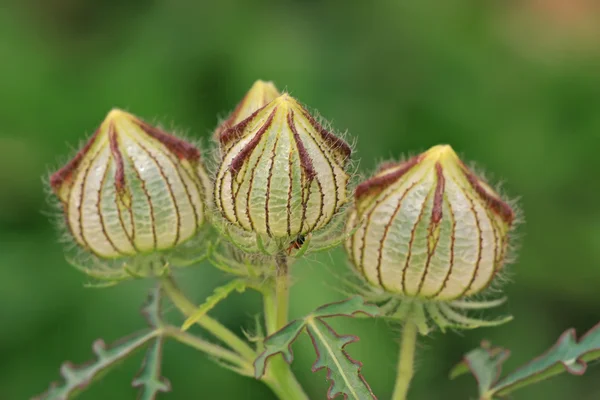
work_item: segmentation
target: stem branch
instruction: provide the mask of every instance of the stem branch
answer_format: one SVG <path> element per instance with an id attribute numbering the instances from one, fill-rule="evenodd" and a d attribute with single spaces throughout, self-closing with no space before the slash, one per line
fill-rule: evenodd
<path id="1" fill-rule="evenodd" d="M 226 361 L 235 365 L 246 372 L 247 375 L 252 375 L 253 368 L 251 364 L 236 353 L 202 339 L 173 326 L 165 326 L 162 331 L 166 336 L 171 337 L 182 343 L 214 357 L 220 360 Z"/>
<path id="2" fill-rule="evenodd" d="M 195 322 L 200 326 L 234 350 L 244 359 L 252 363 L 256 357 L 255 351 L 244 341 L 219 322 L 206 315 Z M 168 296 L 181 313 L 188 317 L 192 315 L 196 309 L 196 305 L 187 298 L 177 286 L 172 276 L 168 276 L 162 279 L 162 286 Z"/>
<path id="3" fill-rule="evenodd" d="M 397 376 L 392 400 L 406 400 L 409 388 L 414 372 L 414 360 L 417 337 L 417 326 L 411 319 L 407 319 L 402 334 L 402 341 L 401 341 L 399 358 L 397 370 Z"/>

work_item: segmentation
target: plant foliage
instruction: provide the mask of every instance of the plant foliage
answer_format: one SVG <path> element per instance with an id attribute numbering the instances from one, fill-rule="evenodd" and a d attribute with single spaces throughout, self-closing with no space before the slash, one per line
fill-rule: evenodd
<path id="1" fill-rule="evenodd" d="M 501 377 L 503 363 L 510 357 L 510 351 L 499 347 L 492 347 L 488 342 L 483 342 L 481 347 L 468 352 L 462 362 L 455 366 L 450 373 L 451 379 L 470 371 L 475 377 L 478 383 L 480 400 L 489 400 L 503 397 L 518 389 L 549 378 L 555 375 L 565 372 L 575 375 L 581 375 L 586 371 L 588 361 L 600 359 L 600 323 L 589 331 L 578 340 L 574 329 L 570 329 L 564 332 L 553 346 L 543 354 L 512 372 Z"/>
<path id="2" fill-rule="evenodd" d="M 75 365 L 69 362 L 64 363 L 61 368 L 62 382 L 54 382 L 47 391 L 38 396 L 34 400 L 65 400 L 72 399 L 94 382 L 98 380 L 122 361 L 154 341 L 149 347 L 141 371 L 133 382 L 133 387 L 140 387 L 139 399 L 148 400 L 155 399 L 157 392 L 166 392 L 170 390 L 170 383 L 160 375 L 160 371 L 163 337 L 161 328 L 162 324 L 160 303 L 162 299 L 158 288 L 152 290 L 142 312 L 148 324 L 149 328 L 118 341 L 107 347 L 103 339 L 96 340 L 92 347 L 96 356 L 95 360 L 79 365 Z"/>
<path id="3" fill-rule="evenodd" d="M 268 360 L 272 356 L 281 353 L 286 362 L 291 363 L 293 359 L 292 344 L 304 329 L 310 337 L 316 353 L 317 358 L 312 368 L 313 372 L 326 368 L 330 385 L 327 395 L 328 400 L 341 395 L 345 398 L 360 400 L 376 398 L 361 372 L 362 363 L 351 358 L 345 349 L 348 344 L 358 341 L 358 337 L 350 335 L 340 335 L 324 320 L 331 317 L 342 316 L 352 317 L 357 313 L 363 313 L 373 317 L 379 314 L 379 310 L 375 305 L 366 304 L 361 297 L 356 296 L 337 303 L 328 304 L 318 308 L 302 319 L 294 320 L 280 330 L 265 339 L 264 344 L 265 349 L 255 361 L 255 378 L 260 378 L 265 374 Z"/>

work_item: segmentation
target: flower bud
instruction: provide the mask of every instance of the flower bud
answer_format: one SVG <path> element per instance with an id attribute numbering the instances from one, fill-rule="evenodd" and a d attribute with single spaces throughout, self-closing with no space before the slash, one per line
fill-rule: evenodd
<path id="1" fill-rule="evenodd" d="M 384 165 L 375 175 L 358 186 L 355 193 L 356 205 L 350 217 L 348 229 L 357 229 L 346 242 L 346 248 L 352 262 L 368 282 L 389 292 L 407 296 L 438 300 L 451 300 L 475 294 L 486 288 L 503 264 L 507 251 L 508 235 L 514 220 L 514 211 L 493 190 L 462 163 L 450 146 L 443 145 L 434 147 L 422 154 L 403 162 Z"/>
<path id="2" fill-rule="evenodd" d="M 242 121 L 222 132 L 219 138 L 222 154 L 222 160 L 215 180 L 215 204 L 225 218 L 235 226 L 247 232 L 253 232 L 270 238 L 291 240 L 324 227 L 347 201 L 347 187 L 349 176 L 345 169 L 352 150 L 346 143 L 326 130 L 295 99 L 284 93 Z"/>
<path id="3" fill-rule="evenodd" d="M 227 119 L 220 124 L 215 131 L 212 138 L 218 142 L 220 134 L 229 128 L 239 123 L 281 95 L 278 90 L 272 82 L 266 82 L 261 80 L 257 80 Z"/>
<path id="4" fill-rule="evenodd" d="M 192 237 L 198 230 L 205 218 L 204 202 L 209 182 L 200 160 L 200 152 L 192 145 L 158 129 L 123 111 L 114 109 L 109 113 L 98 129 L 74 158 L 50 178 L 51 188 L 62 203 L 67 226 L 76 242 L 83 248 L 101 258 L 114 258 L 170 249 Z"/>

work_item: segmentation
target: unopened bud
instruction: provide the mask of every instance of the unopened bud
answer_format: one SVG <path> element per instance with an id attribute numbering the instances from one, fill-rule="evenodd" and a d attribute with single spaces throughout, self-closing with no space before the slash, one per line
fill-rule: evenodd
<path id="1" fill-rule="evenodd" d="M 463 164 L 449 145 L 434 147 L 422 154 L 403 162 L 384 165 L 375 175 L 358 186 L 355 193 L 356 204 L 349 221 L 349 229 L 357 229 L 345 244 L 351 261 L 368 282 L 389 292 L 432 300 L 451 300 L 478 293 L 487 287 L 503 264 L 506 256 L 510 231 L 514 218 L 514 211 L 497 193 Z"/>
<path id="2" fill-rule="evenodd" d="M 132 115 L 120 110 L 112 110 L 87 143 L 69 163 L 51 176 L 50 185 L 62 204 L 67 225 L 75 241 L 84 249 L 102 258 L 114 258 L 170 249 L 192 237 L 205 220 L 205 196 L 210 184 L 200 160 L 200 153 L 196 147 L 144 122 Z"/>
<path id="3" fill-rule="evenodd" d="M 227 220 L 243 230 L 272 238 L 294 240 L 300 235 L 304 235 L 324 227 L 347 201 L 347 187 L 349 176 L 345 169 L 352 151 L 348 144 L 325 129 L 294 99 L 287 94 L 283 94 L 239 123 L 222 132 L 219 139 L 223 157 L 215 180 L 215 204 Z"/>

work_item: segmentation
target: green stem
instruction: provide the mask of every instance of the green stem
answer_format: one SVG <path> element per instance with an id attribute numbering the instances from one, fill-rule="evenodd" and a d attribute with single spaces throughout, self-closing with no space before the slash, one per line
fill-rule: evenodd
<path id="1" fill-rule="evenodd" d="M 406 400 L 409 388 L 414 372 L 414 358 L 418 332 L 416 324 L 410 319 L 408 319 L 405 324 L 402 334 L 402 341 L 401 341 L 399 358 L 397 370 L 397 376 L 392 400 Z"/>
<path id="2" fill-rule="evenodd" d="M 275 292 L 277 308 L 276 315 L 276 330 L 283 328 L 288 322 L 289 300 L 289 270 L 286 253 L 280 253 L 276 255 L 276 269 Z"/>
<path id="3" fill-rule="evenodd" d="M 256 357 L 255 351 L 244 341 L 219 322 L 205 315 L 196 322 L 200 326 L 234 350 L 244 359 L 252 363 Z M 191 316 L 195 311 L 197 307 L 180 290 L 171 276 L 168 276 L 162 279 L 162 286 L 168 296 L 177 308 L 187 317 Z"/>
<path id="4" fill-rule="evenodd" d="M 216 358 L 227 362 L 233 364 L 244 371 L 244 375 L 253 375 L 253 365 L 241 357 L 236 353 L 202 339 L 173 326 L 166 326 L 161 329 L 166 336 L 173 338 L 182 343 L 203 352 Z"/>
<path id="5" fill-rule="evenodd" d="M 277 271 L 274 284 L 269 285 L 263 292 L 263 297 L 265 317 L 265 323 L 267 330 L 267 335 L 271 335 L 288 324 L 289 291 L 289 274 L 287 260 L 287 255 L 279 253 L 276 258 Z M 279 398 L 283 400 L 308 400 L 308 397 L 291 371 L 290 367 L 285 361 L 281 355 L 275 355 L 270 360 L 266 376 L 276 382 L 279 390 L 272 389 Z"/>

